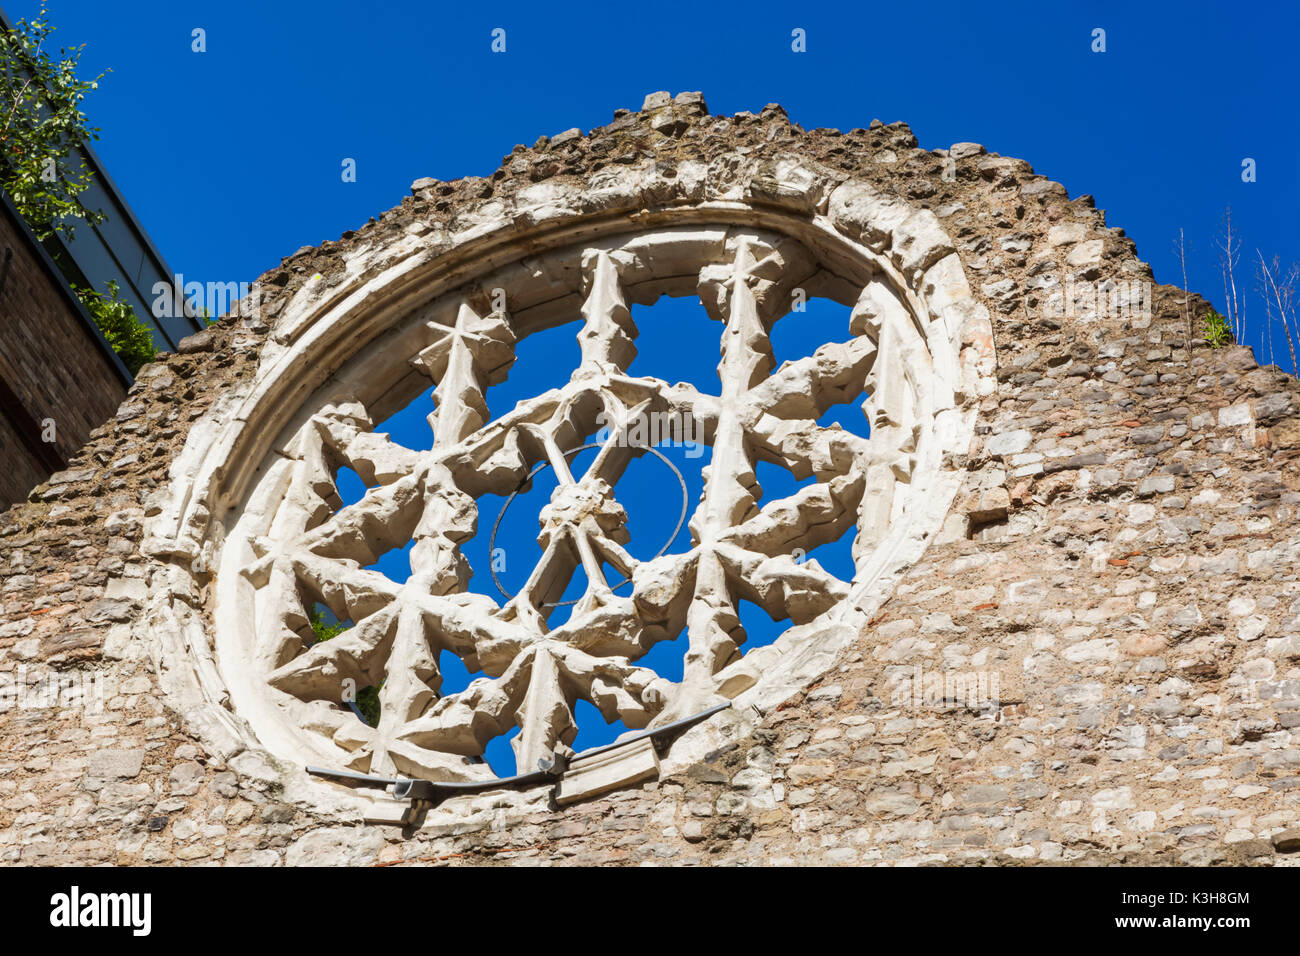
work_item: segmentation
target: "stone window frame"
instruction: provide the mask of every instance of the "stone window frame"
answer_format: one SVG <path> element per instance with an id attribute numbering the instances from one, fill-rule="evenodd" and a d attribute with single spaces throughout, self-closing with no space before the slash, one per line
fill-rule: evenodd
<path id="1" fill-rule="evenodd" d="M 235 768 L 272 781 L 319 812 L 352 812 L 358 800 L 303 776 L 295 754 L 268 748 L 249 724 L 246 705 L 235 707 L 213 645 L 212 613 L 227 517 L 249 493 L 258 469 L 292 417 L 334 375 L 432 302 L 544 248 L 595 247 L 613 235 L 705 226 L 763 230 L 788 236 L 828 260 L 872 270 L 923 323 L 932 360 L 950 370 L 941 380 L 954 399 L 934 420 L 933 463 L 917 472 L 927 477 L 908 520 L 890 525 L 869 568 L 860 569 L 841 621 L 800 638 L 796 654 L 783 647 L 776 666 L 738 698 L 742 704 L 687 732 L 663 759 L 661 773 L 673 772 L 753 728 L 762 715 L 827 672 L 891 592 L 895 581 L 939 533 L 964 472 L 980 398 L 994 392 L 992 331 L 987 310 L 974 299 L 951 241 L 934 215 L 857 180 L 846 180 L 791 156 L 730 169 L 685 161 L 666 171 L 653 163 L 596 172 L 583 183 L 544 182 L 521 190 L 512 200 L 492 199 L 456 212 L 450 221 L 412 221 L 402 239 L 386 245 L 365 244 L 347 255 L 343 276 L 315 277 L 298 289 L 276 320 L 254 376 L 231 388 L 195 426 L 146 522 L 146 551 L 157 562 L 151 571 L 147 612 L 139 626 L 150 632 L 164 689 L 192 732 Z"/>

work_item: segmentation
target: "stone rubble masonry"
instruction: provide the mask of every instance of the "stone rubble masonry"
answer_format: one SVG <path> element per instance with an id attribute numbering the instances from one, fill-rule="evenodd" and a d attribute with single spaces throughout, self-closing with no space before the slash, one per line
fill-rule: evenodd
<path id="1" fill-rule="evenodd" d="M 6 709 L 0 712 L 0 859 L 7 863 L 397 864 L 401 863 L 1292 864 L 1300 859 L 1300 524 L 1300 387 L 1276 367 L 1259 367 L 1248 348 L 1187 342 L 1186 308 L 1196 329 L 1207 303 L 1165 285 L 1152 289 L 1150 314 L 1058 315 L 1043 306 L 1058 283 L 1151 280 L 1132 243 L 1091 201 L 973 143 L 926 151 L 901 122 L 848 131 L 800 129 L 776 105 L 730 117 L 710 116 L 699 94 L 652 94 L 641 112 L 618 111 L 609 126 L 517 147 L 490 178 L 415 182 L 411 198 L 339 240 L 300 250 L 264 276 L 261 311 L 229 316 L 143 370 L 121 406 L 68 465 L 0 518 L 0 678 L 100 675 L 108 682 L 103 711 Z M 348 251 L 399 242 L 486 198 L 506 199 L 540 182 L 580 180 L 601 168 L 655 160 L 662 171 L 688 159 L 720 165 L 790 154 L 934 212 L 955 242 L 972 288 L 993 313 L 998 389 L 984 398 L 965 485 L 939 539 L 904 577 L 869 628 L 822 681 L 768 716 L 748 739 L 678 774 L 554 811 L 487 796 L 456 826 L 415 830 L 321 822 L 245 752 L 224 763 L 187 735 L 159 689 L 149 647 L 131 637 L 153 567 L 140 551 L 142 525 L 192 424 L 225 392 L 251 377 L 276 316 L 304 282 L 341 276 Z M 996 674 L 1000 707 L 990 714 L 898 698 L 896 674 Z"/>

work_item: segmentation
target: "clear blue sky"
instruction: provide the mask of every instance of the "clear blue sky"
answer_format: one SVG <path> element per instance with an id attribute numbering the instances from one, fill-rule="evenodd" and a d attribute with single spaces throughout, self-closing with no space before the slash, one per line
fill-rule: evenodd
<path id="1" fill-rule="evenodd" d="M 1125 227 L 1162 282 L 1177 279 L 1169 244 L 1182 225 L 1194 247 L 1193 286 L 1217 302 L 1223 292 L 1211 241 L 1224 207 L 1231 204 L 1251 248 L 1300 259 L 1300 126 L 1295 122 L 1300 4 L 1078 2 L 877 4 L 700 3 L 614 4 L 433 4 L 425 2 L 190 2 L 50 0 L 63 43 L 87 42 L 86 68 L 114 70 L 86 106 L 102 133 L 97 151 L 174 270 L 201 280 L 249 281 L 301 246 L 332 239 L 400 201 L 415 178 L 488 175 L 512 147 L 577 125 L 584 130 L 609 122 L 616 107 L 637 108 L 650 90 L 701 90 L 713 112 L 729 113 L 779 101 L 802 126 L 865 127 L 872 118 L 907 121 L 927 149 L 969 140 L 1026 161 L 1076 194 L 1091 191 L 1113 225 Z M 31 16 L 37 0 L 6 0 L 10 17 Z M 490 30 L 507 29 L 507 54 L 490 53 Z M 208 53 L 191 53 L 191 29 L 206 29 Z M 341 182 L 342 158 L 358 160 L 358 182 Z M 807 53 L 790 52 L 792 28 L 807 30 Z M 1107 30 L 1107 53 L 1091 53 L 1091 30 Z M 1258 182 L 1241 182 L 1242 158 L 1257 160 Z"/>
<path id="2" fill-rule="evenodd" d="M 1026 161 L 1076 194 L 1091 192 L 1113 226 L 1123 226 L 1162 282 L 1181 281 L 1171 242 L 1183 226 L 1191 249 L 1191 286 L 1223 309 L 1222 282 L 1212 240 L 1227 205 L 1244 236 L 1246 252 L 1300 260 L 1300 126 L 1296 122 L 1298 4 L 1092 2 L 875 4 L 693 3 L 554 5 L 315 2 L 188 2 L 52 0 L 50 13 L 62 44 L 87 43 L 83 72 L 113 69 L 87 104 L 104 164 L 172 267 L 191 281 L 250 281 L 300 247 L 334 238 L 399 202 L 415 178 L 489 175 L 513 146 L 576 126 L 588 130 L 656 90 L 701 90 L 714 113 L 756 110 L 777 101 L 804 127 L 864 127 L 874 118 L 908 121 L 924 148 L 971 140 Z M 641 365 L 668 379 L 708 380 L 714 353 L 672 369 L 674 326 L 695 321 L 685 303 L 671 305 L 660 342 L 643 341 Z M 638 517 L 654 498 L 654 460 L 619 495 L 633 515 L 633 553 L 647 558 L 660 545 L 661 511 Z M 502 527 L 511 555 L 524 555 L 536 533 L 536 507 L 520 501 Z M 577 354 L 570 331 L 529 346 L 555 368 Z M 412 444 L 422 439 L 424 408 L 393 423 L 393 434 Z M 486 531 L 468 549 L 479 574 L 474 587 L 486 590 Z M 585 711 L 580 747 L 609 739 Z M 778 343 L 778 356 L 810 353 L 816 337 Z M 698 460 L 677 451 L 675 459 L 698 494 Z M 793 483 L 767 471 L 759 478 L 774 494 L 788 493 Z M 846 543 L 819 556 L 832 571 L 847 562 Z M 524 559 L 509 563 L 506 584 L 516 588 L 528 571 Z M 544 381 L 519 374 L 508 388 L 520 397 Z M 8 0 L 10 18 L 31 16 L 38 2 Z M 490 52 L 491 30 L 507 30 L 507 53 Z M 511 769 L 502 744 L 488 753 L 500 773 Z M 791 30 L 806 30 L 807 53 L 791 52 Z M 357 160 L 357 182 L 340 180 L 343 158 Z M 191 52 L 193 28 L 206 30 L 207 53 Z M 1106 30 L 1106 53 L 1091 52 L 1093 29 Z M 1245 157 L 1257 161 L 1257 182 L 1241 181 Z M 1253 270 L 1245 264 L 1237 281 L 1253 291 Z M 397 574 L 403 558 L 394 554 L 380 565 Z M 1251 290 L 1247 319 L 1263 311 Z M 529 499 L 550 494 L 543 478 Z M 814 314 L 843 324 L 833 309 Z M 756 641 L 776 634 L 755 625 Z"/>

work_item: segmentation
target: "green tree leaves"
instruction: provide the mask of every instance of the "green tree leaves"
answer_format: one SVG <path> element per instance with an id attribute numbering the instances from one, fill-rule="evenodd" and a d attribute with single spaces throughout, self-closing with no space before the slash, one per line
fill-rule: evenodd
<path id="1" fill-rule="evenodd" d="M 373 727 L 378 725 L 380 714 L 379 687 L 366 687 L 357 690 L 355 703 L 367 724 Z M 319 607 L 313 607 L 308 615 L 317 643 L 329 640 L 348 630 L 351 625 L 342 622 L 328 623 Z"/>
<path id="2" fill-rule="evenodd" d="M 136 317 L 133 307 L 119 298 L 119 287 L 115 281 L 109 281 L 106 295 L 89 289 L 74 289 L 109 344 L 122 360 L 133 376 L 146 364 L 154 359 L 156 350 L 150 328 Z"/>
<path id="3" fill-rule="evenodd" d="M 33 20 L 19 20 L 12 31 L 0 31 L 0 183 L 41 241 L 57 232 L 72 237 L 75 219 L 93 224 L 105 221 L 102 213 L 84 206 L 79 196 L 89 187 L 93 173 L 72 156 L 76 147 L 98 137 L 98 129 L 89 127 L 80 105 L 89 91 L 96 89 L 103 73 L 91 80 L 78 80 L 77 67 L 84 45 L 68 50 L 60 48 L 56 59 L 44 48 L 55 28 L 48 21 L 44 4 Z"/>

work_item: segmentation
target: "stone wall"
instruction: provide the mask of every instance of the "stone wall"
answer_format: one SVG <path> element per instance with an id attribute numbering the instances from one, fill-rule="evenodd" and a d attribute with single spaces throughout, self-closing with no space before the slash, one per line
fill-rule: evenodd
<path id="1" fill-rule="evenodd" d="M 0 247 L 13 254 L 4 268 L 4 281 L 0 293 L 0 462 L 0 508 L 24 499 L 28 491 L 81 449 L 92 429 L 113 413 L 125 394 L 125 374 L 79 308 L 61 277 L 6 201 L 0 215 Z M 52 431 L 54 442 L 46 441 Z"/>
<path id="2" fill-rule="evenodd" d="M 414 184 L 412 197 L 339 241 L 300 251 L 262 278 L 261 309 L 230 316 L 142 371 L 125 402 L 62 472 L 0 518 L 0 674 L 37 690 L 56 678 L 106 678 L 103 709 L 7 707 L 0 715 L 0 852 L 7 863 L 446 863 L 1289 863 L 1300 846 L 1300 586 L 1296 579 L 1300 390 L 1291 375 L 1257 365 L 1248 349 L 1188 340 L 1205 303 L 1165 285 L 1152 288 L 1148 308 L 1080 306 L 1072 316 L 1049 306 L 1056 290 L 1132 290 L 1152 276 L 1128 238 L 1085 198 L 973 143 L 925 151 L 904 124 L 804 132 L 778 108 L 712 118 L 697 94 L 657 95 L 584 137 L 574 130 L 514 151 L 491 178 Z M 936 216 L 953 239 L 971 287 L 993 316 L 997 389 L 983 398 L 963 488 L 944 530 L 826 677 L 769 714 L 748 736 L 661 780 L 554 811 L 516 794 L 474 797 L 452 823 L 404 829 L 345 822 L 316 810 L 299 781 L 258 751 L 218 752 L 159 689 L 157 624 L 142 617 L 147 595 L 168 577 L 167 557 L 141 548 L 145 523 L 160 510 L 170 470 L 195 425 L 274 353 L 278 317 L 307 283 L 341 283 L 357 250 L 382 251 L 541 182 L 579 183 L 599 169 L 650 162 L 662 178 L 689 161 L 704 163 L 721 182 L 742 165 L 793 155 L 830 183 L 853 176 Z M 993 714 L 924 702 L 927 674 L 997 674 L 999 705 Z M 185 596 L 201 617 L 210 596 Z"/>

